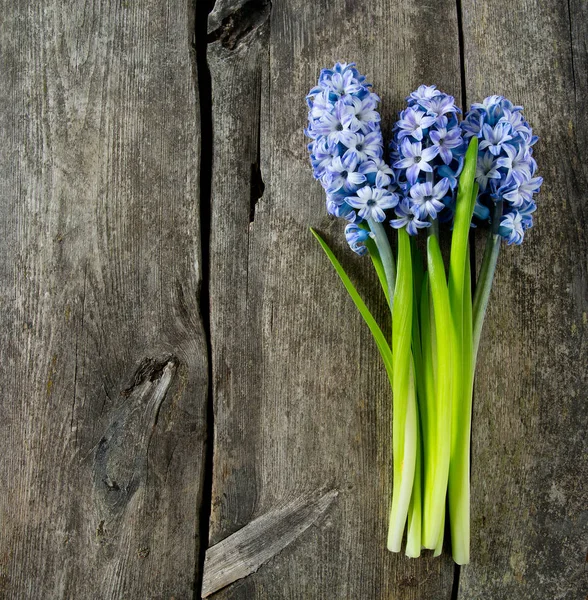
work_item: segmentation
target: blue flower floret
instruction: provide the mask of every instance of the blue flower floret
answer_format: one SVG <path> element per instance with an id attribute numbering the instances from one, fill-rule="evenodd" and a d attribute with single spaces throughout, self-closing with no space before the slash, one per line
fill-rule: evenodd
<path id="1" fill-rule="evenodd" d="M 372 234 L 367 230 L 354 223 L 349 223 L 345 229 L 345 236 L 348 243 L 352 250 L 361 256 L 365 255 L 368 252 L 365 243 Z"/>
<path id="2" fill-rule="evenodd" d="M 390 221 L 390 225 L 395 229 L 406 228 L 408 234 L 412 236 L 417 235 L 419 229 L 430 227 L 432 223 L 420 220 L 412 209 L 411 203 L 408 199 L 404 198 L 397 206 L 395 210 L 397 218 Z"/>

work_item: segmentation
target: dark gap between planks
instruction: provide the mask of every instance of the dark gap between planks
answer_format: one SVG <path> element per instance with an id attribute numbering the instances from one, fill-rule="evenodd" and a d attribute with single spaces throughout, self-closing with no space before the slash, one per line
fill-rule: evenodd
<path id="1" fill-rule="evenodd" d="M 463 115 L 465 115 L 467 110 L 467 97 L 465 64 L 464 41 L 463 16 L 461 0 L 456 0 L 456 10 L 458 34 L 458 41 L 461 89 L 461 99 Z M 475 230 L 470 230 L 469 238 L 470 268 L 471 277 L 472 297 L 476 286 L 475 238 Z M 451 593 L 451 600 L 458 600 L 459 592 L 461 569 L 460 565 L 454 563 L 454 572 L 453 583 Z M 472 394 L 472 413 L 473 411 L 474 394 Z M 470 469 L 471 467 L 471 456 L 470 458 Z"/>
<path id="2" fill-rule="evenodd" d="M 194 598 L 201 599 L 204 562 L 209 539 L 209 524 L 211 509 L 213 474 L 214 432 L 214 414 L 210 314 L 210 245 L 211 223 L 211 195 L 213 155 L 212 98 L 211 76 L 207 60 L 207 28 L 208 16 L 214 7 L 214 0 L 194 0 L 194 37 L 193 44 L 195 56 L 195 65 L 197 76 L 197 94 L 200 113 L 200 188 L 199 206 L 201 245 L 201 286 L 199 292 L 199 304 L 207 348 L 208 382 L 206 414 L 205 451 L 201 503 L 196 535 L 199 539 L 199 551 L 195 567 L 193 592 Z"/>

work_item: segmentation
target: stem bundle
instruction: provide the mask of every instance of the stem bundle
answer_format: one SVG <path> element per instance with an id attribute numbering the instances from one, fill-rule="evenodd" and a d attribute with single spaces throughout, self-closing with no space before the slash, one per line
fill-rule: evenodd
<path id="1" fill-rule="evenodd" d="M 321 237 L 313 230 L 371 331 L 384 362 L 393 393 L 393 488 L 387 546 L 393 552 L 400 552 L 406 528 L 406 555 L 418 558 L 422 548 L 431 549 L 437 557 L 443 546 L 447 503 L 454 560 L 459 564 L 469 563 L 470 525 L 470 446 L 472 401 L 475 365 L 480 336 L 499 251 L 498 221 L 503 207 L 498 203 L 494 217 L 494 229 L 490 232 L 475 297 L 472 301 L 468 235 L 478 189 L 474 181 L 477 152 L 477 137 L 469 145 L 460 181 L 454 224 L 448 277 L 446 273 L 440 248 L 436 221 L 432 221 L 427 239 L 426 272 L 415 244 L 404 229 L 398 229 L 398 254 L 395 262 L 386 232 L 380 223 L 370 220 L 360 226 L 370 234 L 366 244 L 392 315 L 392 339 L 390 344 L 341 266 Z"/>

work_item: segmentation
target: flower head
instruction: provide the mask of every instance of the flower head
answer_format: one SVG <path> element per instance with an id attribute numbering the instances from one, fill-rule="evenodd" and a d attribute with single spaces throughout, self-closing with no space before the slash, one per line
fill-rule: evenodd
<path id="1" fill-rule="evenodd" d="M 383 142 L 381 133 L 379 129 L 370 132 L 365 135 L 358 133 L 346 132 L 342 137 L 341 141 L 346 148 L 343 156 L 349 157 L 357 159 L 358 163 L 362 163 L 369 159 L 381 158 L 383 151 Z"/>
<path id="2" fill-rule="evenodd" d="M 376 109 L 377 107 L 378 98 L 375 94 L 372 93 L 362 98 L 355 96 L 349 96 L 345 98 L 343 104 L 343 114 L 342 123 L 349 129 L 353 131 L 358 131 L 362 133 L 368 133 L 373 130 L 373 125 L 380 122 L 380 116 Z"/>
<path id="3" fill-rule="evenodd" d="M 323 90 L 334 93 L 340 97 L 345 95 L 357 93 L 362 87 L 367 88 L 371 87 L 371 84 L 365 82 L 366 78 L 358 72 L 354 63 L 336 63 L 332 69 L 323 69 L 319 77 L 318 86 L 312 89 L 308 96 L 314 96 L 316 91 Z"/>
<path id="4" fill-rule="evenodd" d="M 445 164 L 445 165 L 449 165 L 452 161 L 454 157 L 452 150 L 458 149 L 463 146 L 463 141 L 460 129 L 456 127 L 450 130 L 446 127 L 447 119 L 443 117 L 444 121 L 437 122 L 438 128 L 435 130 L 431 130 L 430 137 L 433 144 L 438 149 L 438 153 Z"/>
<path id="5" fill-rule="evenodd" d="M 394 172 L 383 159 L 374 158 L 366 161 L 361 164 L 359 168 L 359 172 L 365 175 L 369 184 L 378 187 L 385 188 L 393 184 L 394 178 Z"/>
<path id="6" fill-rule="evenodd" d="M 423 149 L 421 141 L 412 143 L 408 140 L 402 141 L 401 149 L 403 158 L 396 161 L 393 166 L 398 169 L 406 169 L 406 178 L 409 184 L 413 185 L 417 183 L 421 171 L 432 173 L 434 168 L 429 164 L 439 153 L 439 149 L 435 145 Z"/>
<path id="7" fill-rule="evenodd" d="M 417 230 L 429 226 L 426 220 L 439 218 L 443 220 L 451 217 L 451 205 L 458 176 L 462 169 L 465 146 L 457 116 L 460 112 L 453 97 L 440 91 L 434 86 L 423 85 L 407 97 L 408 107 L 400 113 L 400 117 L 393 129 L 393 137 L 390 147 L 390 156 L 397 185 L 400 189 L 403 200 L 396 208 L 397 219 L 390 221 L 393 228 L 406 227 L 409 234 L 416 235 Z"/>
<path id="8" fill-rule="evenodd" d="M 362 184 L 366 181 L 366 176 L 356 170 L 357 162 L 357 158 L 353 156 L 344 157 L 336 156 L 327 168 L 329 185 L 327 189 L 327 193 L 332 194 L 339 192 L 351 192 L 356 190 L 358 186 Z"/>
<path id="9" fill-rule="evenodd" d="M 473 104 L 461 126 L 466 141 L 475 135 L 480 141 L 476 176 L 476 180 L 479 185 L 479 193 L 474 214 L 476 221 L 490 220 L 494 202 L 503 202 L 503 209 L 498 228 L 499 234 L 506 239 L 509 244 L 518 244 L 522 242 L 525 230 L 532 226 L 532 213 L 537 209 L 533 196 L 539 192 L 543 179 L 535 175 L 537 165 L 533 157 L 533 146 L 538 138 L 533 135 L 532 129 L 524 118 L 521 106 L 517 106 L 502 96 L 495 95 L 487 97 L 482 103 Z"/>
<path id="10" fill-rule="evenodd" d="M 380 127 L 380 116 L 377 110 L 379 99 L 370 89 L 371 85 L 357 70 L 353 63 L 336 63 L 332 69 L 322 69 L 317 86 L 311 90 L 307 97 L 309 109 L 306 135 L 312 139 L 308 147 L 315 178 L 320 181 L 327 194 L 327 212 L 357 225 L 363 219 L 372 219 L 382 222 L 385 218 L 384 211 L 393 208 L 398 202 L 394 172 L 383 160 L 383 142 Z M 350 235 L 364 236 L 352 228 Z M 359 246 L 353 247 L 356 252 Z"/>
<path id="11" fill-rule="evenodd" d="M 498 156 L 503 148 L 508 148 L 507 142 L 513 139 L 509 132 L 513 131 L 508 123 L 497 123 L 494 127 L 490 127 L 487 123 L 482 126 L 482 140 L 479 145 L 480 150 L 487 148 L 494 156 Z"/>
<path id="12" fill-rule="evenodd" d="M 479 155 L 476 167 L 476 179 L 480 189 L 483 193 L 488 187 L 489 180 L 494 179 L 500 179 L 501 175 L 498 169 L 499 166 L 493 156 L 490 152 L 485 152 Z"/>
<path id="13" fill-rule="evenodd" d="M 418 104 L 423 101 L 428 100 L 442 94 L 442 92 L 436 89 L 436 85 L 429 86 L 425 85 L 421 85 L 418 89 L 411 93 L 406 99 L 409 106 L 416 104 Z"/>
<path id="14" fill-rule="evenodd" d="M 435 117 L 430 116 L 414 107 L 410 107 L 401 113 L 400 118 L 397 123 L 398 130 L 398 139 L 401 140 L 406 137 L 412 137 L 416 140 L 420 141 L 423 137 L 423 130 L 435 123 Z"/>

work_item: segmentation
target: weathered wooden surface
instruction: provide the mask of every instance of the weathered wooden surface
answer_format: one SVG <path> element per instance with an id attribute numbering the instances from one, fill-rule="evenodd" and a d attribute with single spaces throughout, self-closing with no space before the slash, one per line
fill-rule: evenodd
<path id="1" fill-rule="evenodd" d="M 323 67 L 337 60 L 356 60 L 381 96 L 385 128 L 390 127 L 408 92 L 423 81 L 435 82 L 458 97 L 461 90 L 456 5 L 452 2 L 362 3 L 281 1 L 248 3 L 218 0 L 210 19 L 208 59 L 212 77 L 214 142 L 211 243 L 211 327 L 213 363 L 215 438 L 210 542 L 212 546 L 292 498 L 327 485 L 340 494 L 320 521 L 251 575 L 233 584 L 212 597 L 241 599 L 324 598 L 451 598 L 454 569 L 449 557 L 413 561 L 387 552 L 385 544 L 391 485 L 391 402 L 388 384 L 370 336 L 308 228 L 311 224 L 325 234 L 354 276 L 370 291 L 370 304 L 381 318 L 385 312 L 376 281 L 345 247 L 342 224 L 326 217 L 323 190 L 312 178 L 303 132 L 308 110 L 303 99 Z M 258 163 L 265 188 L 261 199 L 256 175 Z"/>
<path id="2" fill-rule="evenodd" d="M 588 131 L 587 68 L 588 4 L 579 0 L 570 2 L 522 0 L 507 3 L 491 0 L 484 2 L 463 2 L 466 94 L 469 103 L 493 93 L 503 94 L 523 106 L 540 139 L 535 152 L 545 182 L 539 197 L 535 228 L 530 231 L 522 246 L 502 249 L 480 352 L 474 411 L 472 474 L 472 565 L 462 568 L 459 597 L 464 600 L 483 598 L 539 600 L 553 599 L 584 600 L 588 594 L 586 555 L 588 544 L 588 499 L 586 491 L 588 473 L 586 389 L 588 324 L 587 237 Z"/>
<path id="3" fill-rule="evenodd" d="M 190 0 L 96 0 L 92 2 L 0 0 L 0 490 L 0 598 L 153 598 L 284 599 L 583 600 L 587 595 L 586 329 L 588 325 L 586 206 L 588 179 L 586 2 L 403 0 L 397 2 L 218 0 L 208 22 L 208 64 L 212 78 L 212 107 L 205 82 L 199 102 L 192 38 L 206 27 Z M 312 180 L 302 130 L 307 116 L 303 99 L 321 68 L 337 60 L 356 60 L 382 98 L 383 128 L 387 133 L 407 93 L 421 82 L 433 83 L 469 103 L 499 92 L 522 104 L 541 138 L 536 154 L 545 180 L 535 226 L 521 248 L 503 248 L 481 349 L 474 410 L 472 564 L 456 572 L 450 558 L 410 560 L 384 550 L 391 482 L 389 387 L 370 336 L 307 227 L 311 224 L 324 234 L 380 319 L 386 313 L 376 280 L 344 244 L 341 225 L 325 215 L 322 188 Z M 204 490 L 207 389 L 206 327 L 209 307 L 215 437 L 210 490 Z M 215 130 L 213 140 L 204 135 L 205 160 L 200 165 L 199 104 Z M 199 178 L 207 189 L 209 152 L 213 157 L 212 191 L 199 208 Z M 202 591 L 200 538 L 209 533 L 206 575 Z M 200 211 L 211 220 L 201 237 Z M 464 22 L 461 48 L 458 11 Z"/>
<path id="4" fill-rule="evenodd" d="M 184 0 L 161 0 L 80 2 L 9 0 L 0 2 L 0 390 L 0 597 L 14 599 L 92 598 L 191 598 L 197 577 L 199 508 L 203 472 L 204 422 L 207 388 L 206 348 L 197 304 L 201 273 L 198 207 L 198 115 L 191 47 L 194 24 L 193 6 Z"/>

